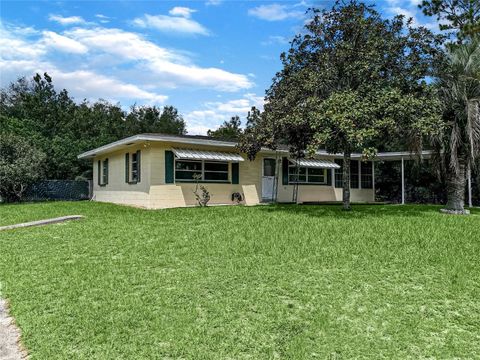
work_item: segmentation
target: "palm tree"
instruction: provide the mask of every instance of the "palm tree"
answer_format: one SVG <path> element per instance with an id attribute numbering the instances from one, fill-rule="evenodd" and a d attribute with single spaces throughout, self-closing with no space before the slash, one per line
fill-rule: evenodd
<path id="1" fill-rule="evenodd" d="M 480 38 L 476 37 L 462 44 L 450 46 L 448 52 L 448 68 L 439 78 L 437 83 L 440 89 L 440 95 L 443 105 L 444 128 L 437 140 L 441 151 L 447 173 L 447 199 L 446 210 L 458 213 L 465 213 L 464 205 L 465 199 L 466 171 L 474 166 L 476 158 L 480 156 Z"/>

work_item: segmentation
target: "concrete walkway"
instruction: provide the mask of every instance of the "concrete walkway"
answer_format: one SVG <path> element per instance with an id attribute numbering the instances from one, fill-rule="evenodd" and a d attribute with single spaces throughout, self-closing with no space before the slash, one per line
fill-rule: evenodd
<path id="1" fill-rule="evenodd" d="M 8 311 L 6 300 L 0 299 L 0 360 L 18 360 L 27 359 L 28 357 L 26 353 L 20 349 L 19 342 L 20 336 L 20 332 L 15 323 L 13 318 L 9 316 Z"/>
<path id="2" fill-rule="evenodd" d="M 41 220 L 11 225 L 3 226 L 0 227 L 0 231 L 9 230 L 20 228 L 36 226 L 42 226 L 46 225 L 59 223 L 67 221 L 76 220 L 82 219 L 84 217 L 81 215 L 69 215 L 71 216 L 66 216 L 60 217 Z"/>

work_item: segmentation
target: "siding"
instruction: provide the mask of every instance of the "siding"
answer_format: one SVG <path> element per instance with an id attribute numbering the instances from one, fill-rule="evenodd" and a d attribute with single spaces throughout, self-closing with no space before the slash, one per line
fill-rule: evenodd
<path id="1" fill-rule="evenodd" d="M 185 146 L 172 143 L 146 143 L 141 145 L 133 145 L 124 150 L 111 153 L 107 156 L 95 157 L 93 164 L 94 194 L 95 200 L 143 207 L 152 209 L 191 206 L 197 205 L 193 191 L 195 183 L 183 183 L 165 184 L 165 150 L 170 150 L 176 146 L 180 148 Z M 209 204 L 232 204 L 231 195 L 235 192 L 240 192 L 244 199 L 243 203 L 247 205 L 255 205 L 260 203 L 262 198 L 262 171 L 263 155 L 259 154 L 253 162 L 246 160 L 239 163 L 239 184 L 231 184 L 208 183 L 204 184 L 212 196 Z M 341 201 L 342 197 L 341 189 L 335 189 L 331 186 L 319 185 L 299 185 L 298 202 L 311 201 Z M 136 184 L 129 184 L 125 182 L 125 152 L 133 153 L 141 149 L 141 182 Z M 97 180 L 97 161 L 109 158 L 109 183 L 105 186 L 99 186 Z M 282 185 L 282 169 L 279 169 L 278 196 L 278 202 L 291 202 L 294 185 Z M 352 189 L 352 202 L 373 202 L 373 189 Z M 187 147 L 198 150 L 223 151 L 233 152 L 233 148 L 228 148 L 205 146 L 191 146 Z M 229 175 L 231 181 L 231 165 Z"/>
<path id="2" fill-rule="evenodd" d="M 94 165 L 100 160 L 109 159 L 109 181 L 107 185 L 101 187 L 98 183 L 98 171 L 96 166 L 93 166 L 93 174 L 94 184 L 93 188 L 94 194 L 94 200 L 98 201 L 132 205 L 144 207 L 148 207 L 150 183 L 150 154 L 149 148 L 142 145 L 136 145 L 121 151 L 114 152 L 108 155 L 94 158 Z M 133 153 L 141 149 L 141 182 L 134 184 L 125 183 L 125 152 Z"/>

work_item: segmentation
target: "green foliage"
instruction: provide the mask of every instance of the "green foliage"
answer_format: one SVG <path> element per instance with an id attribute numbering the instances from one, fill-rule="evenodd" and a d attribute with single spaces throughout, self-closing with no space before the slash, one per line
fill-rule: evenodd
<path id="1" fill-rule="evenodd" d="M 0 262 L 1 296 L 9 301 L 11 312 L 22 332 L 22 340 L 32 359 L 293 359 L 474 359 L 480 357 L 479 327 L 480 229 L 480 209 L 473 209 L 470 217 L 441 216 L 435 206 L 410 206 L 354 205 L 355 212 L 346 213 L 333 206 L 219 206 L 151 211 L 96 202 L 56 202 L 0 206 L 0 226 L 72 214 L 85 215 L 83 220 L 62 224 L 0 232 Z"/>
<path id="2" fill-rule="evenodd" d="M 43 77 L 37 74 L 30 82 L 23 77 L 0 91 L 0 133 L 7 134 L 13 134 L 24 137 L 46 154 L 45 175 L 50 179 L 73 179 L 91 169 L 91 162 L 78 160 L 77 155 L 87 150 L 139 133 L 156 132 L 181 135 L 186 133 L 185 124 L 177 109 L 172 106 L 166 106 L 162 109 L 152 106 L 134 106 L 126 113 L 118 104 L 114 104 L 101 100 L 91 103 L 85 100 L 78 104 L 74 102 L 66 90 L 56 91 L 50 76 L 45 73 Z"/>
<path id="3" fill-rule="evenodd" d="M 468 168 L 474 168 L 477 160 L 480 156 L 480 37 L 475 36 L 461 44 L 452 45 L 448 47 L 448 66 L 439 74 L 436 84 L 439 90 L 439 97 L 442 105 L 443 115 L 443 129 L 435 139 L 436 148 L 442 161 L 441 166 L 448 175 L 448 198 L 447 209 L 462 211 L 464 205 L 466 172 Z"/>
<path id="4" fill-rule="evenodd" d="M 208 130 L 207 135 L 214 138 L 226 140 L 237 140 L 241 136 L 243 132 L 241 128 L 241 119 L 237 116 L 233 116 L 229 121 L 225 121 L 218 129 L 214 130 Z"/>
<path id="5" fill-rule="evenodd" d="M 165 106 L 162 111 L 158 107 L 143 106 L 141 107 L 133 106 L 126 118 L 126 124 L 127 130 L 130 134 L 149 133 L 160 133 L 181 135 L 186 134 L 186 124 L 182 117 L 178 114 L 178 110 L 172 106 Z"/>
<path id="6" fill-rule="evenodd" d="M 477 0 L 423 0 L 419 6 L 427 16 L 435 16 L 437 20 L 443 22 L 439 24 L 440 30 L 447 31 L 451 30 L 453 31 L 460 43 L 465 38 L 474 36 L 480 34 L 480 2 Z"/>
<path id="7" fill-rule="evenodd" d="M 5 134 L 0 134 L 0 201 L 12 201 L 21 199 L 24 192 L 29 184 L 42 177 L 44 169 L 45 154 L 31 145 L 23 138 L 18 136 Z"/>
<path id="8" fill-rule="evenodd" d="M 197 201 L 198 205 L 201 207 L 207 207 L 208 203 L 210 200 L 211 196 L 209 192 L 205 186 L 199 184 L 199 180 L 201 179 L 201 174 L 195 174 L 194 173 L 193 178 L 196 183 L 196 186 L 193 192 Z"/>

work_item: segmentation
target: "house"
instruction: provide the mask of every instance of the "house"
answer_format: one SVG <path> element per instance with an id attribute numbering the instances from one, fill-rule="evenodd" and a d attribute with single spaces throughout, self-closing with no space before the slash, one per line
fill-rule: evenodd
<path id="1" fill-rule="evenodd" d="M 86 152 L 77 157 L 81 159 L 89 159 L 93 160 L 94 200 L 99 201 L 130 205 L 153 209 L 192 206 L 196 205 L 194 190 L 196 185 L 193 175 L 199 174 L 201 183 L 205 185 L 211 195 L 210 204 L 233 204 L 237 201 L 231 196 L 235 193 L 241 194 L 241 204 L 254 205 L 264 202 L 326 202 L 342 200 L 342 155 L 318 151 L 312 159 L 293 159 L 287 149 L 272 150 L 262 149 L 254 161 L 249 161 L 245 155 L 237 151 L 235 142 L 218 140 L 203 136 L 183 136 L 159 134 L 138 134 Z M 373 161 L 361 161 L 361 154 L 352 154 L 351 169 L 351 202 L 375 202 L 375 166 Z M 408 153 L 379 153 L 376 160 L 400 160 L 411 155 Z"/>

